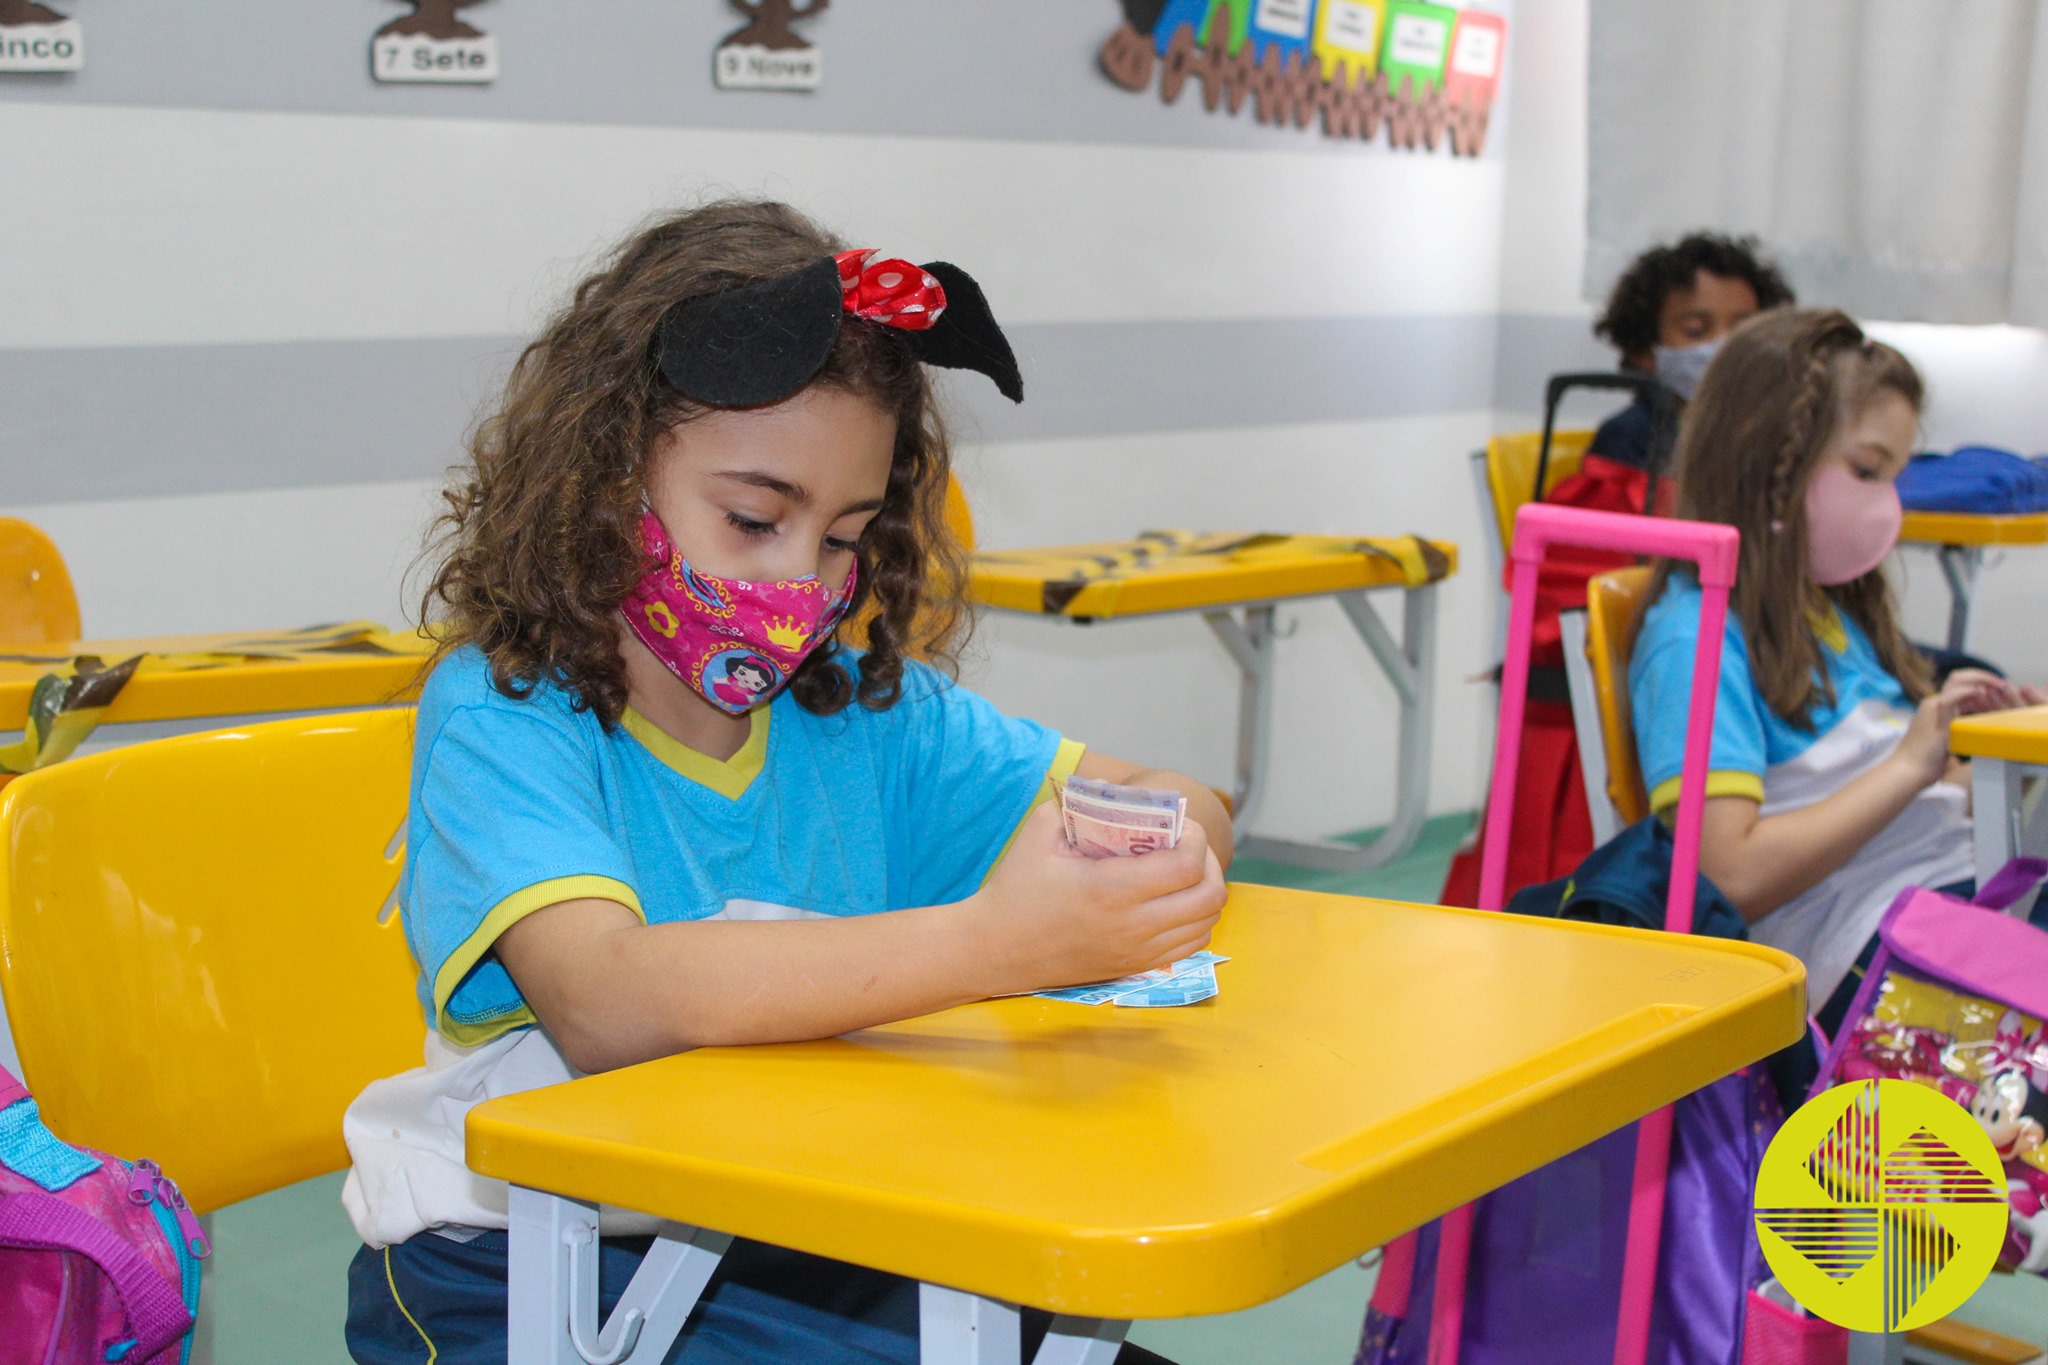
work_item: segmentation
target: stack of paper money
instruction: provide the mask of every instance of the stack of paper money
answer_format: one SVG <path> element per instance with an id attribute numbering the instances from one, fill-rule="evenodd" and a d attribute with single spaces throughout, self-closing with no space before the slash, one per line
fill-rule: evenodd
<path id="1" fill-rule="evenodd" d="M 1071 846 L 1091 857 L 1126 856 L 1177 846 L 1185 822 L 1186 799 L 1177 792 L 1118 785 L 1074 776 L 1057 788 L 1067 836 Z"/>
<path id="2" fill-rule="evenodd" d="M 1130 856 L 1177 846 L 1185 822 L 1186 799 L 1177 792 L 1117 785 L 1073 776 L 1057 789 L 1069 844 L 1090 857 Z M 1090 1005 L 1112 1002 L 1125 1007 L 1167 1007 L 1191 1004 L 1214 997 L 1219 991 L 1214 965 L 1228 959 L 1204 950 L 1161 968 L 1110 981 L 1037 992 L 1040 997 Z"/>
<path id="3" fill-rule="evenodd" d="M 1124 1007 L 1167 1007 L 1191 1004 L 1214 997 L 1219 992 L 1214 966 L 1229 959 L 1204 950 L 1167 966 L 1110 981 L 1035 992 L 1043 998 L 1093 1005 L 1111 1002 Z"/>

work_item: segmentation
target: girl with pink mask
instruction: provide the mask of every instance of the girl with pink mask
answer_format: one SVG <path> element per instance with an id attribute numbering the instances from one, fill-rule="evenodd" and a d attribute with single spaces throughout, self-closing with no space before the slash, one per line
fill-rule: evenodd
<path id="1" fill-rule="evenodd" d="M 784 205 L 731 201 L 673 215 L 626 240 L 524 352 L 451 489 L 426 610 L 447 643 L 420 698 L 401 904 L 427 1026 L 426 1065 L 369 1086 L 343 1121 L 353 1164 L 343 1201 L 365 1245 L 349 1271 L 348 1346 L 363 1365 L 500 1363 L 506 1358 L 506 1189 L 463 1164 L 463 1117 L 478 1101 L 696 1047 L 821 1039 L 979 999 L 1115 977 L 1173 962 L 1205 945 L 1222 907 L 1232 828 L 1218 798 L 1199 781 L 1112 758 L 992 706 L 939 671 L 959 639 L 963 563 L 942 517 L 951 459 L 928 368 L 972 369 L 1021 401 L 1023 376 L 980 288 L 959 267 L 846 247 Z M 669 1365 L 869 1365 L 917 1361 L 918 1286 L 899 1278 L 772 1246 L 736 1240 L 664 1360 Z M 1050 785 L 1074 773 L 1184 793 L 1188 831 L 1176 849 L 1095 861 L 1066 847 Z M 608 1314 L 647 1249 L 645 1220 L 604 1212 L 599 1307 Z M 1026 1314 L 1026 1352 L 1049 1320 Z M 1126 1364 L 1158 1359 L 1126 1344 Z"/>
<path id="2" fill-rule="evenodd" d="M 1701 869 L 1749 920 L 1753 938 L 1796 954 L 1809 968 L 1809 1001 L 1830 1033 L 1851 1001 L 1883 910 L 1906 885 L 1954 888 L 1974 875 L 1966 771 L 1948 754 L 1947 729 L 1955 715 L 2034 702 L 2042 695 L 1977 669 L 1956 670 L 1936 689 L 1925 657 L 1905 638 L 1883 564 L 1899 537 L 1902 515 L 1894 481 L 1913 451 L 1924 390 L 1911 363 L 1836 311 L 1780 309 L 1737 327 L 1714 359 L 1684 417 L 1676 454 L 1679 516 L 1736 525 L 1743 537 L 1725 638 L 1701 846 Z M 1664 564 L 1632 653 L 1630 691 L 1639 756 L 1654 811 L 1676 807 L 1700 591 L 1683 566 Z"/>

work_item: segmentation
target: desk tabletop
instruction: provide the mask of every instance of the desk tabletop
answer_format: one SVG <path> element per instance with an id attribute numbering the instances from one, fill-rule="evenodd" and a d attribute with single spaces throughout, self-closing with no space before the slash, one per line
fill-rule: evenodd
<path id="1" fill-rule="evenodd" d="M 1159 530 L 1128 541 L 974 554 L 971 561 L 969 595 L 979 606 L 1089 620 L 1236 605 L 1378 587 L 1416 586 L 1448 576 L 1457 569 L 1457 545 L 1410 536 L 1378 538 Z"/>
<path id="2" fill-rule="evenodd" d="M 2048 765 L 2048 706 L 2034 706 L 1958 718 L 1951 726 L 1950 741 L 1952 752 L 1965 757 L 1993 758 L 2023 763 Z"/>
<path id="3" fill-rule="evenodd" d="M 377 705 L 413 698 L 434 642 L 410 631 L 392 632 L 367 621 L 299 630 L 90 640 L 56 644 L 0 645 L 0 730 L 21 729 L 36 681 L 54 671 L 69 671 L 79 657 L 92 657 L 109 666 L 139 654 L 145 658 L 106 711 L 104 723 L 170 720 Z"/>
<path id="4" fill-rule="evenodd" d="M 1216 937 L 1221 996 L 1199 1006 L 1150 1011 L 1022 998 L 988 1001 L 819 1043 L 702 1050 L 487 1102 L 469 1114 L 466 1159 L 480 1173 L 1061 1312 L 1120 1319 L 1226 1312 L 1266 1301 L 1389 1239 L 1795 1040 L 1804 1028 L 1803 970 L 1793 958 L 1759 946 L 1237 884 Z"/>
<path id="5" fill-rule="evenodd" d="M 1909 543 L 1968 546 L 2048 544 L 2048 513 L 1996 514 L 1906 511 L 1900 538 Z"/>

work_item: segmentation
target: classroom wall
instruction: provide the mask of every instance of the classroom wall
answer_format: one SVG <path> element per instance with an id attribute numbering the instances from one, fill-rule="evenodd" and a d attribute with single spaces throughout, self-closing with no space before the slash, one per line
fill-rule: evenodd
<path id="1" fill-rule="evenodd" d="M 610 0 L 600 8 L 495 0 L 464 13 L 500 40 L 504 74 L 493 88 L 376 87 L 365 74 L 370 32 L 401 10 L 380 0 L 297 6 L 214 0 L 201 23 L 181 7 L 79 5 L 90 61 L 84 73 L 0 81 L 0 509 L 47 526 L 71 562 L 90 635 L 251 628 L 362 616 L 401 620 L 416 607 L 406 581 L 441 478 L 519 344 L 603 247 L 653 211 L 719 192 L 785 196 L 859 242 L 966 263 L 983 282 L 1023 357 L 1031 401 L 1014 411 L 973 378 L 953 384 L 961 469 L 989 548 L 1116 537 L 1157 525 L 1435 535 L 1463 543 L 1467 569 L 1444 588 L 1434 809 L 1472 808 L 1485 758 L 1487 690 L 1463 680 L 1482 666 L 1490 601 L 1465 457 L 1498 422 L 1499 367 L 1541 272 L 1509 202 L 1539 204 L 1547 221 L 1577 211 L 1521 167 L 1571 159 L 1561 70 L 1526 79 L 1525 53 L 1571 51 L 1546 5 L 1513 12 L 1507 90 L 1478 161 L 1337 143 L 1119 91 L 1093 70 L 1093 52 L 1119 19 L 1115 0 L 1036 0 L 1030 5 L 839 4 L 804 28 L 827 52 L 827 84 L 815 97 L 713 91 L 710 51 L 736 18 L 710 1 Z M 966 661 L 966 677 L 998 700 L 1115 753 L 1229 780 L 1235 672 L 1196 619 L 1089 628 L 990 617 Z M 1387 817 L 1394 699 L 1332 606 L 1289 612 L 1268 828 L 1306 834 L 1360 828 Z"/>

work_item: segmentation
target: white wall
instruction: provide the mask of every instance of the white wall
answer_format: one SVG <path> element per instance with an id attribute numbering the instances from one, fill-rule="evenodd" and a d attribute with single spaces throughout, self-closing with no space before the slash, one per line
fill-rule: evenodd
<path id="1" fill-rule="evenodd" d="M 1479 161 L 1328 142 L 1115 90 L 1091 68 L 1093 49 L 1119 17 L 1113 0 L 1035 4 L 1024 30 L 996 10 L 957 14 L 936 38 L 913 5 L 883 0 L 860 15 L 832 10 L 813 32 L 834 45 L 834 85 L 823 99 L 705 94 L 691 65 L 672 104 L 634 88 L 535 83 L 556 56 L 514 27 L 558 22 L 537 8 L 483 16 L 501 32 L 508 76 L 492 91 L 376 90 L 337 44 L 389 17 L 368 0 L 292 25 L 251 0 L 232 0 L 243 20 L 216 29 L 266 46 L 267 64 L 232 66 L 212 50 L 158 57 L 113 13 L 96 22 L 94 66 L 79 77 L 0 86 L 0 249 L 23 254 L 0 284 L 0 509 L 47 526 L 73 566 L 89 635 L 106 636 L 409 617 L 417 602 L 405 583 L 444 470 L 504 359 L 601 248 L 645 215 L 711 192 L 786 197 L 857 240 L 968 264 L 1019 337 L 1035 401 L 1013 414 L 965 389 L 960 466 L 990 548 L 1120 537 L 1154 525 L 1436 536 L 1463 544 L 1467 569 L 1443 590 L 1435 809 L 1476 805 L 1486 692 L 1461 680 L 1480 666 L 1488 603 L 1464 458 L 1490 428 L 1494 320 L 1503 302 L 1503 193 L 1521 158 L 1556 159 L 1555 118 L 1523 137 L 1524 107 L 1556 99 L 1549 82 L 1524 79 L 1524 53 L 1571 47 L 1534 29 L 1511 39 L 1510 98 Z M 1108 751 L 1230 780 L 1236 674 L 1196 617 L 1080 629 L 1027 619 L 988 619 L 966 675 L 1008 709 L 1037 715 Z M 1284 658 L 1268 828 L 1306 834 L 1361 828 L 1386 819 L 1393 752 L 1393 698 L 1333 606 L 1304 607 Z M 908 93 L 859 52 L 915 40 L 984 47 L 976 79 Z M 654 42 L 708 44 L 724 24 L 643 0 L 619 0 L 617 23 Z M 683 67 L 657 53 L 621 53 L 658 85 Z M 298 84 L 263 75 L 289 59 L 310 73 Z M 1513 252 L 1518 279 L 1541 272 Z"/>

